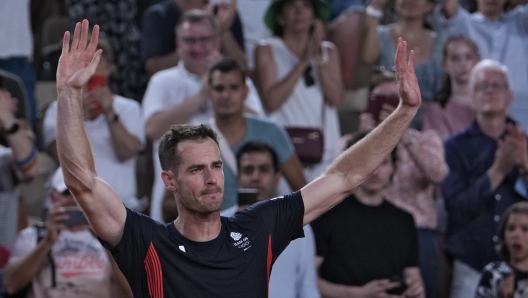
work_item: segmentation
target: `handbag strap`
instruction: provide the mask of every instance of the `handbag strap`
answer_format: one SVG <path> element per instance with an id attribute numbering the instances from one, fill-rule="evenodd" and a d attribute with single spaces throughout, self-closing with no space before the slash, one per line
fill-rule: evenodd
<path id="1" fill-rule="evenodd" d="M 208 122 L 209 126 L 216 132 L 218 138 L 218 142 L 222 158 L 224 162 L 231 170 L 236 177 L 238 173 L 237 168 L 236 158 L 232 150 L 225 137 L 222 133 L 218 128 L 215 121 L 215 118 L 210 118 Z"/>

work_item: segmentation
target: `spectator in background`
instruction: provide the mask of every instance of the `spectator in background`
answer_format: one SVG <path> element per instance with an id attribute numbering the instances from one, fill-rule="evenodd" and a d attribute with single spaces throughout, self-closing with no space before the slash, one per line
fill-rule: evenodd
<path id="1" fill-rule="evenodd" d="M 244 106 L 249 90 L 246 84 L 246 76 L 243 69 L 235 60 L 227 58 L 217 63 L 209 70 L 207 94 L 213 105 L 214 115 L 206 124 L 212 128 L 218 135 L 223 164 L 224 180 L 224 196 L 222 216 L 232 216 L 237 209 L 237 191 L 240 187 L 236 178 L 239 173 L 237 167 L 235 154 L 245 143 L 258 140 L 270 146 L 279 159 L 278 169 L 286 179 L 294 191 L 301 189 L 306 183 L 302 169 L 289 138 L 284 128 L 270 120 L 244 113 Z M 163 207 L 163 214 L 169 213 L 167 218 L 163 217 L 165 222 L 173 221 L 177 216 L 177 207 L 171 192 L 165 192 Z M 293 191 L 289 189 L 283 190 L 279 194 L 287 194 Z"/>
<path id="2" fill-rule="evenodd" d="M 332 43 L 323 41 L 324 35 L 324 22 L 330 18 L 331 12 L 328 3 L 324 0 L 275 0 L 268 9 L 265 20 L 266 24 L 274 33 L 274 37 L 262 41 L 256 49 L 256 57 L 255 73 L 258 84 L 262 102 L 269 116 L 286 127 L 307 127 L 320 129 L 324 137 L 324 148 L 321 162 L 314 164 L 304 164 L 305 176 L 309 182 L 314 179 L 324 171 L 337 155 L 337 149 L 340 133 L 337 112 L 335 107 L 339 105 L 343 98 L 343 85 L 341 75 L 339 54 Z"/>
<path id="3" fill-rule="evenodd" d="M 17 239 L 8 263 L 5 267 L 3 285 L 7 294 L 14 294 L 22 290 L 29 285 L 30 290 L 27 297 L 42 297 L 57 298 L 61 297 L 86 298 L 125 297 L 132 297 L 132 292 L 126 280 L 118 268 L 110 254 L 99 242 L 90 229 L 87 221 L 82 224 L 64 225 L 70 216 L 64 210 L 81 210 L 64 183 L 62 170 L 59 168 L 54 174 L 51 180 L 51 188 L 49 196 L 51 204 L 45 220 L 45 228 L 30 227 L 22 230 Z"/>
<path id="4" fill-rule="evenodd" d="M 182 14 L 192 9 L 205 9 L 215 16 L 219 26 L 218 36 L 220 43 L 219 47 L 223 55 L 233 58 L 245 66 L 247 62 L 244 50 L 244 39 L 242 25 L 237 12 L 237 0 L 226 1 L 222 1 L 217 4 L 214 1 L 209 3 L 205 0 L 193 0 L 189 1 L 179 0 L 166 0 L 152 6 L 144 13 L 142 25 L 141 58 L 149 75 L 153 76 L 156 72 L 176 66 L 178 62 L 182 58 L 177 50 L 178 45 L 180 45 L 178 33 L 176 26 Z"/>
<path id="5" fill-rule="evenodd" d="M 34 92 L 36 79 L 31 63 L 33 52 L 33 38 L 31 30 L 30 17 L 30 0 L 18 0 L 14 1 L 0 1 L 0 36 L 2 39 L 0 43 L 0 68 L 17 76 L 22 80 L 28 97 L 29 113 L 27 119 L 32 126 L 35 126 L 37 112 Z"/>
<path id="6" fill-rule="evenodd" d="M 180 17 L 177 28 L 178 44 L 177 51 L 181 59 L 177 66 L 160 72 L 153 76 L 150 81 L 143 102 L 143 108 L 146 121 L 145 129 L 148 138 L 154 141 L 153 150 L 155 169 L 155 177 L 152 196 L 151 218 L 162 222 L 161 206 L 166 189 L 161 178 L 161 168 L 158 157 L 158 140 L 172 125 L 187 123 L 196 125 L 207 123 L 214 115 L 212 105 L 207 96 L 207 84 L 201 84 L 207 81 L 207 74 L 210 68 L 219 61 L 222 57 L 218 51 L 221 43 L 220 28 L 214 16 L 205 10 L 189 10 Z M 246 82 L 250 89 L 246 102 L 246 111 L 251 111 L 258 114 L 263 114 L 261 105 L 257 93 L 249 78 Z"/>
<path id="7" fill-rule="evenodd" d="M 424 290 L 419 268 L 419 259 L 417 231 L 411 214 L 398 208 L 385 199 L 384 192 L 389 185 L 397 166 L 397 149 L 394 149 L 385 159 L 369 179 L 364 182 L 353 194 L 312 222 L 317 248 L 316 265 L 319 272 L 318 286 L 323 297 L 388 297 L 389 291 L 398 289 L 404 283 L 408 288 L 398 294 L 407 297 L 424 297 Z M 359 132 L 351 139 L 347 146 L 352 146 L 366 136 L 367 132 Z"/>
<path id="8" fill-rule="evenodd" d="M 442 65 L 444 70 L 443 84 L 441 89 L 433 102 L 428 105 L 425 112 L 423 122 L 423 130 L 433 130 L 437 132 L 443 140 L 452 134 L 470 125 L 475 117 L 475 109 L 471 94 L 469 79 L 472 68 L 480 61 L 480 56 L 477 45 L 468 37 L 461 35 L 453 35 L 444 44 Z"/>
<path id="9" fill-rule="evenodd" d="M 125 205 L 130 208 L 137 207 L 135 164 L 138 153 L 145 142 L 144 124 L 140 106 L 136 101 L 113 94 L 107 85 L 105 79 L 109 77 L 113 69 L 113 54 L 109 42 L 101 38 L 98 45 L 98 49 L 102 49 L 103 53 L 94 75 L 83 91 L 83 102 L 86 127 L 94 153 L 96 169 L 101 178 L 114 188 Z M 44 121 L 44 141 L 47 152 L 58 162 L 56 142 L 57 102 L 51 104 L 46 113 Z"/>
<path id="10" fill-rule="evenodd" d="M 115 68 L 110 77 L 109 82 L 109 87 L 116 94 L 139 101 L 141 101 L 148 79 L 140 59 L 140 47 L 141 35 L 136 22 L 137 9 L 136 0 L 66 0 L 69 16 L 73 23 L 81 22 L 83 19 L 87 19 L 93 24 L 98 24 L 111 46 L 115 59 L 112 61 Z"/>
<path id="11" fill-rule="evenodd" d="M 503 219 L 499 230 L 500 246 L 499 252 L 503 261 L 490 263 L 483 270 L 476 293 L 475 298 L 496 298 L 509 297 L 520 298 L 528 296 L 528 202 L 520 202 L 510 206 L 503 215 Z"/>
<path id="12" fill-rule="evenodd" d="M 341 59 L 341 69 L 344 86 L 346 90 L 353 90 L 354 86 L 357 62 L 360 55 L 360 49 L 363 31 L 365 5 L 368 0 L 329 0 L 332 11 L 332 21 L 328 27 L 328 40 L 335 44 Z"/>
<path id="13" fill-rule="evenodd" d="M 528 50 L 528 4 L 518 6 L 507 13 L 503 13 L 503 8 L 507 0 L 497 0 L 493 1 L 483 0 L 477 0 L 477 12 L 471 14 L 459 6 L 459 0 L 443 0 L 435 10 L 434 18 L 438 24 L 437 28 L 445 37 L 457 34 L 463 34 L 475 41 L 483 58 L 492 59 L 500 62 L 508 67 L 511 79 L 511 89 L 514 94 L 514 99 L 509 108 L 509 115 L 518 122 L 521 129 L 528 131 Z"/>
<path id="14" fill-rule="evenodd" d="M 238 186 L 236 178 L 238 174 L 235 155 L 246 142 L 259 140 L 270 146 L 279 158 L 279 169 L 291 188 L 279 194 L 283 195 L 301 189 L 306 183 L 302 168 L 287 133 L 283 127 L 272 121 L 244 113 L 244 105 L 249 89 L 245 83 L 245 74 L 241 66 L 235 61 L 230 59 L 221 61 L 210 69 L 208 79 L 208 97 L 212 103 L 214 111 L 214 117 L 208 123 L 218 135 L 221 148 L 222 159 L 224 163 L 224 192 L 223 211 L 231 207 L 231 212 L 236 210 L 237 194 Z"/>
<path id="15" fill-rule="evenodd" d="M 320 296 L 317 284 L 317 276 L 314 263 L 315 253 L 315 244 L 312 230 L 309 224 L 303 227 L 305 237 L 293 240 L 280 255 L 273 265 L 273 269 L 271 274 L 269 288 L 269 298 L 319 298 Z M 264 143 L 251 141 L 244 144 L 238 151 L 236 156 L 238 171 L 237 181 L 240 188 L 253 188 L 257 189 L 257 202 L 276 197 L 278 184 L 281 177 L 280 171 L 280 167 L 277 156 L 272 148 Z M 240 206 L 241 209 L 245 209 L 250 206 Z"/>
<path id="16" fill-rule="evenodd" d="M 470 76 L 470 86 L 476 109 L 476 118 L 472 125 L 452 136 L 445 141 L 446 160 L 450 170 L 449 174 L 442 184 L 442 190 L 448 215 L 448 225 L 446 247 L 447 252 L 454 261 L 453 268 L 452 298 L 469 297 L 474 294 L 478 284 L 481 270 L 490 262 L 497 261 L 498 257 L 494 250 L 499 241 L 497 233 L 501 216 L 507 208 L 515 203 L 526 199 L 516 188 L 516 182 L 526 193 L 526 175 L 528 169 L 526 135 L 521 132 L 519 127 L 508 117 L 508 107 L 513 99 L 513 93 L 509 87 L 508 70 L 501 62 L 485 59 L 478 63 L 473 69 Z"/>
<path id="17" fill-rule="evenodd" d="M 382 10 L 389 0 L 374 0 L 367 8 L 366 31 L 361 50 L 361 57 L 365 63 L 373 63 L 388 70 L 394 70 L 394 56 L 398 36 L 408 41 L 408 50 L 414 50 L 416 54 L 416 71 L 421 94 L 424 102 L 418 114 L 413 121 L 412 127 L 421 130 L 423 114 L 428 103 L 433 100 L 441 82 L 442 68 L 441 70 L 442 40 L 436 33 L 425 26 L 425 17 L 434 7 L 434 0 L 395 0 L 394 9 L 399 17 L 399 22 L 386 26 L 379 25 L 379 21 L 383 14 Z"/>
<path id="18" fill-rule="evenodd" d="M 16 119 L 15 115 L 17 111 L 17 102 L 7 91 L 0 88 L 0 134 L 6 139 L 8 147 L 0 145 L 0 244 L 10 248 L 16 238 L 18 219 L 18 196 L 15 188 L 18 181 L 33 179 L 37 174 L 37 167 L 38 153 L 34 143 L 35 139 L 33 134 L 29 127 L 25 127 Z"/>
<path id="19" fill-rule="evenodd" d="M 447 175 L 449 170 L 444 159 L 444 151 L 441 138 L 433 131 L 422 132 L 408 127 L 397 146 L 397 160 L 392 182 L 384 192 L 387 200 L 397 207 L 413 215 L 415 224 L 418 229 L 418 237 L 420 260 L 420 271 L 424 281 L 426 297 L 431 298 L 435 297 L 437 279 L 438 275 L 438 246 L 435 235 L 438 224 L 435 190 Z M 396 107 L 399 100 L 397 83 L 393 72 L 384 71 L 372 79 L 371 101 L 376 101 L 380 99 L 394 98 L 394 100 L 388 100 L 383 105 L 378 119 L 381 123 Z M 360 128 L 365 129 L 372 129 L 378 124 L 373 115 L 367 112 L 362 114 Z"/>

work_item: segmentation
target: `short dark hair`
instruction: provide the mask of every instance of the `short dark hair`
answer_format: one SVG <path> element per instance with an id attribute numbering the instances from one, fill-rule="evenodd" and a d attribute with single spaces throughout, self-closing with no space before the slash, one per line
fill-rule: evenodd
<path id="1" fill-rule="evenodd" d="M 227 73 L 231 71 L 237 71 L 240 73 L 242 81 L 245 85 L 246 76 L 246 73 L 243 67 L 235 60 L 231 58 L 223 58 L 212 67 L 210 68 L 208 78 L 208 84 L 212 86 L 212 78 L 214 71 L 218 71 L 222 73 Z"/>
<path id="2" fill-rule="evenodd" d="M 238 151 L 236 155 L 237 162 L 237 166 L 240 170 L 240 160 L 244 154 L 247 154 L 257 152 L 263 153 L 267 152 L 271 155 L 272 159 L 272 163 L 274 168 L 275 173 L 279 172 L 280 167 L 277 155 L 274 149 L 267 144 L 262 142 L 256 141 L 251 141 L 244 144 Z"/>
<path id="3" fill-rule="evenodd" d="M 159 150 L 158 154 L 162 170 L 172 170 L 177 168 L 181 162 L 181 157 L 177 150 L 178 144 L 184 141 L 188 141 L 203 142 L 210 138 L 218 145 L 217 135 L 211 128 L 203 124 L 196 126 L 185 124 L 181 124 L 177 125 L 173 125 L 160 139 Z"/>
<path id="4" fill-rule="evenodd" d="M 528 202 L 519 202 L 512 205 L 504 212 L 500 226 L 499 231 L 500 244 L 496 247 L 499 254 L 505 262 L 509 262 L 511 255 L 505 242 L 505 236 L 506 226 L 509 220 L 509 217 L 513 214 L 524 214 L 528 216 Z"/>
<path id="5" fill-rule="evenodd" d="M 181 27 L 184 23 L 196 24 L 205 21 L 209 22 L 214 31 L 216 36 L 220 35 L 221 30 L 217 20 L 211 13 L 205 10 L 199 9 L 192 9 L 187 11 L 181 15 L 175 27 L 175 33 L 178 37 L 178 32 Z"/>
<path id="6" fill-rule="evenodd" d="M 371 130 L 361 130 L 352 135 L 352 138 L 348 141 L 346 145 L 345 150 L 351 147 L 369 134 Z M 397 147 L 393 147 L 395 148 L 391 151 L 391 160 L 395 166 L 398 160 L 397 150 Z"/>

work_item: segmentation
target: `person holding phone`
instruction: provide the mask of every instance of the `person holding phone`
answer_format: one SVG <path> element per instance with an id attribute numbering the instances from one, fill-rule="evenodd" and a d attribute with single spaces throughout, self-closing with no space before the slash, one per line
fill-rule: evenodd
<path id="1" fill-rule="evenodd" d="M 280 255 L 274 264 L 270 279 L 269 291 L 269 298 L 319 298 L 320 294 L 317 285 L 317 276 L 314 264 L 315 252 L 315 241 L 310 224 L 303 227 L 305 237 L 293 240 Z M 244 144 L 238 151 L 236 155 L 238 170 L 237 180 L 240 187 L 244 188 L 239 191 L 239 211 L 248 208 L 253 204 L 277 196 L 278 185 L 281 176 L 278 158 L 273 148 L 264 143 L 256 141 L 251 141 Z M 243 197 L 247 198 L 244 203 L 240 201 Z M 247 204 L 250 200 L 254 202 Z M 233 216 L 227 214 L 223 216 Z"/>
<path id="2" fill-rule="evenodd" d="M 356 192 L 312 222 L 317 248 L 316 264 L 319 274 L 318 285 L 323 297 L 384 297 L 389 298 L 404 297 L 425 298 L 424 287 L 419 267 L 419 258 L 417 230 L 412 215 L 390 202 L 384 194 L 397 170 L 398 149 L 393 150 L 383 161 L 370 178 L 360 185 Z M 347 145 L 348 148 L 358 143 L 367 135 L 369 131 L 363 131 L 354 135 Z"/>
<path id="3" fill-rule="evenodd" d="M 270 5 L 266 13 L 264 20 L 269 29 L 273 31 L 274 36 L 261 41 L 255 51 L 255 72 L 257 85 L 263 105 L 270 118 L 289 128 L 306 128 L 319 129 L 322 133 L 324 142 L 322 152 L 321 161 L 316 163 L 304 162 L 304 173 L 308 182 L 320 175 L 336 157 L 340 131 L 336 107 L 342 102 L 344 90 L 341 73 L 339 53 L 333 43 L 325 41 L 325 22 L 329 20 L 331 13 L 330 6 L 326 0 L 275 0 Z"/>
<path id="4" fill-rule="evenodd" d="M 96 160 L 96 167 L 105 179 L 118 193 L 124 204 L 131 208 L 135 208 L 139 203 L 136 193 L 136 159 L 145 142 L 144 124 L 140 104 L 134 100 L 114 94 L 107 84 L 107 79 L 114 69 L 113 62 L 114 58 L 111 46 L 105 38 L 99 40 L 98 48 L 104 51 L 101 61 L 94 74 L 87 83 L 83 91 L 83 112 Z M 58 161 L 56 136 L 57 122 L 57 103 L 55 100 L 47 110 L 43 124 L 44 145 L 48 154 Z"/>
<path id="5" fill-rule="evenodd" d="M 520 298 L 528 296 L 528 202 L 519 202 L 509 207 L 503 215 L 499 231 L 500 242 L 498 251 L 503 261 L 494 262 L 490 263 L 484 267 L 476 292 L 475 298 Z"/>
<path id="6" fill-rule="evenodd" d="M 3 286 L 7 294 L 12 295 L 21 291 L 27 291 L 27 297 L 57 297 L 89 298 L 102 297 L 132 297 L 130 287 L 108 253 L 99 242 L 91 230 L 87 221 L 65 184 L 61 167 L 53 175 L 50 181 L 51 187 L 49 198 L 51 204 L 44 222 L 44 228 L 33 226 L 22 230 L 18 236 L 12 251 L 9 261 L 4 269 Z"/>
<path id="7" fill-rule="evenodd" d="M 418 230 L 420 249 L 420 269 L 424 281 L 427 297 L 435 297 L 438 272 L 438 263 L 439 257 L 436 233 L 438 222 L 436 199 L 436 190 L 444 178 L 448 175 L 449 169 L 444 159 L 444 148 L 440 137 L 435 131 L 419 131 L 409 127 L 403 135 L 398 146 L 398 162 L 392 182 L 385 192 L 386 198 L 396 206 L 412 214 Z M 395 109 L 398 88 L 394 72 L 385 70 L 373 76 L 371 84 L 372 91 L 367 109 L 360 117 L 360 128 L 365 129 L 371 129 L 384 121 Z M 378 110 L 371 115 L 372 109 L 368 109 L 371 104 L 377 102 Z M 377 120 L 373 118 L 375 114 L 379 115 Z"/>

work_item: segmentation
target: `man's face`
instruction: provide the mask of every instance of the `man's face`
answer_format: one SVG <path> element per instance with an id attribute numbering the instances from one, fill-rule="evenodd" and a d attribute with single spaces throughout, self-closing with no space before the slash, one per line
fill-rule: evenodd
<path id="1" fill-rule="evenodd" d="M 500 71 L 493 69 L 482 69 L 476 74 L 472 92 L 473 92 L 473 97 L 478 114 L 502 113 L 506 113 L 509 105 L 513 98 L 513 94 L 509 87 L 506 75 Z"/>
<path id="2" fill-rule="evenodd" d="M 275 196 L 279 181 L 281 176 L 279 172 L 276 172 L 274 168 L 271 154 L 268 152 L 251 152 L 242 155 L 239 160 L 239 171 L 237 179 L 240 188 L 254 188 L 258 190 L 257 200 L 261 201 Z"/>
<path id="3" fill-rule="evenodd" d="M 212 139 L 208 139 L 202 142 L 190 141 L 185 141 L 179 144 L 177 148 L 181 158 L 181 162 L 176 170 L 175 177 L 177 198 L 186 210 L 198 213 L 209 213 L 218 211 L 221 209 L 223 198 L 224 176 L 222 168 L 222 160 L 218 146 Z"/>
<path id="4" fill-rule="evenodd" d="M 219 71 L 214 71 L 211 77 L 211 83 L 208 92 L 208 96 L 212 102 L 216 117 L 222 118 L 225 117 L 230 117 L 243 114 L 244 108 L 244 102 L 248 94 L 248 88 L 244 81 L 241 73 L 236 70 L 223 73 Z"/>
<path id="5" fill-rule="evenodd" d="M 370 178 L 361 185 L 362 190 L 368 193 L 377 193 L 384 190 L 390 182 L 394 171 L 394 165 L 391 158 L 390 153 L 383 161 Z"/>
<path id="6" fill-rule="evenodd" d="M 206 20 L 196 23 L 191 23 L 187 22 L 182 24 L 178 31 L 177 42 L 177 50 L 180 57 L 186 66 L 195 67 L 208 67 L 208 58 L 214 51 L 219 49 L 220 44 L 219 39 L 211 24 Z"/>

